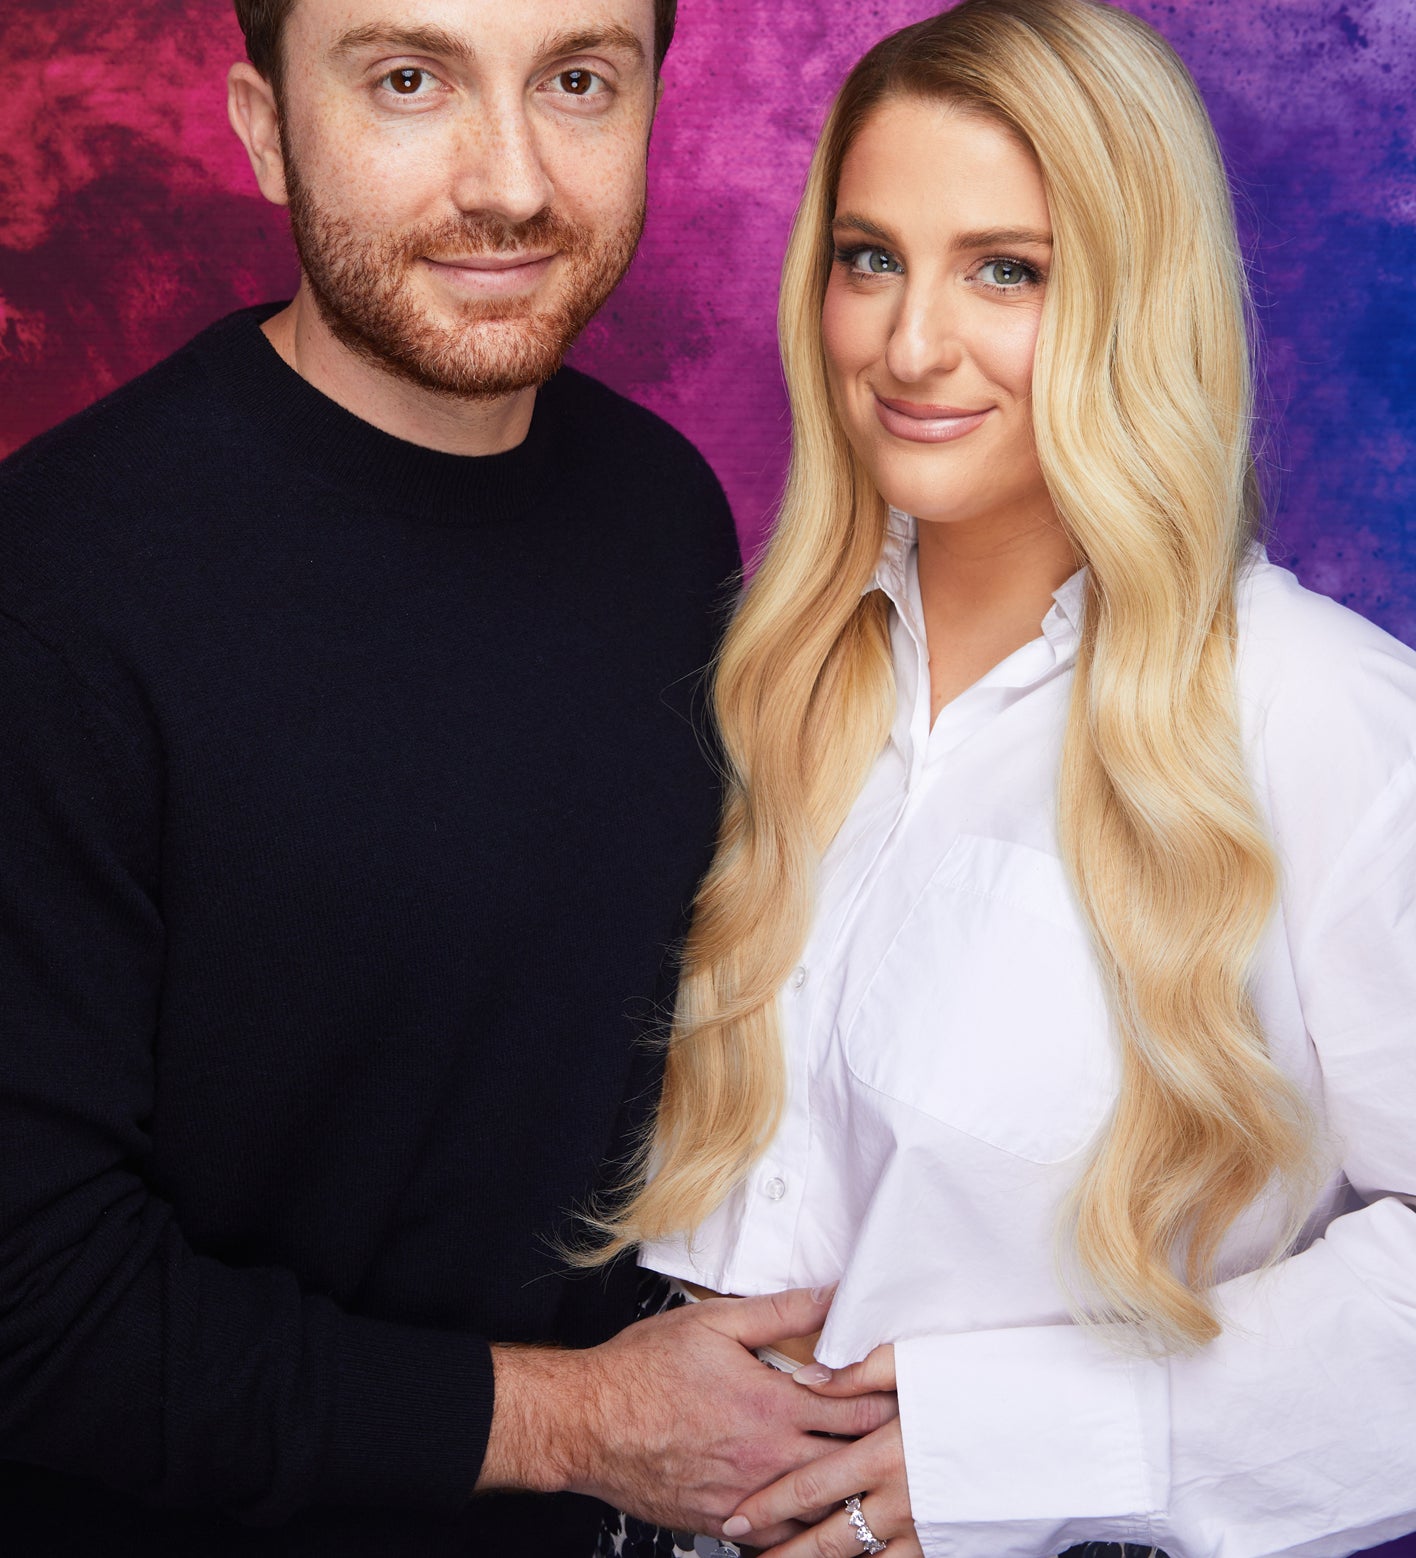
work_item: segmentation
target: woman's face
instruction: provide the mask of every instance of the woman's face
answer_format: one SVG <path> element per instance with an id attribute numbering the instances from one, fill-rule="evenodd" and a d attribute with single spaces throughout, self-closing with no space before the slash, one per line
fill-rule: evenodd
<path id="1" fill-rule="evenodd" d="M 903 97 L 887 101 L 870 116 L 843 160 L 833 233 L 836 252 L 823 306 L 823 338 L 834 400 L 848 437 L 888 502 L 922 520 L 981 528 L 1031 522 L 1052 510 L 1037 461 L 1031 417 L 1031 384 L 1036 339 L 1051 252 L 1049 211 L 1036 159 L 1008 131 L 991 121 L 927 99 Z"/>

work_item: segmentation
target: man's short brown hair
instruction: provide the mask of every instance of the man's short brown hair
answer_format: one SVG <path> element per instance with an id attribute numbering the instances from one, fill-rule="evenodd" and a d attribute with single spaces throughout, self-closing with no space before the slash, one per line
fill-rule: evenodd
<path id="1" fill-rule="evenodd" d="M 278 88 L 281 75 L 281 39 L 284 25 L 296 0 L 235 0 L 236 15 L 245 37 L 248 57 L 257 70 Z M 655 0 L 655 69 L 661 67 L 673 37 L 676 22 L 677 0 Z"/>

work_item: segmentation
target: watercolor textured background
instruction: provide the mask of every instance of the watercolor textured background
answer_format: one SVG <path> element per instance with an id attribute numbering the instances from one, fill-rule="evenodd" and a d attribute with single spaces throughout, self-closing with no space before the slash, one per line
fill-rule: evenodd
<path id="1" fill-rule="evenodd" d="M 1276 559 L 1416 645 L 1416 304 L 1416 0 L 1129 0 L 1179 47 L 1205 91 L 1233 170 L 1266 342 L 1269 484 L 1274 496 Z M 117 385 L 237 305 L 290 294 L 295 276 L 283 215 L 263 204 L 224 117 L 223 73 L 242 45 L 227 0 L 6 0 L 0 25 L 0 455 Z M 699 443 L 724 479 L 749 548 L 760 538 L 782 478 L 788 430 L 772 331 L 777 268 L 814 131 L 847 66 L 880 34 L 938 9 L 933 0 L 684 0 L 653 152 L 651 217 L 642 252 L 625 284 L 579 345 L 574 360 L 667 416 Z"/>
<path id="2" fill-rule="evenodd" d="M 1416 305 L 1416 0 L 1128 0 L 1178 46 L 1205 92 L 1232 167 L 1264 333 L 1269 480 L 1275 499 L 1274 554 L 1305 578 L 1416 645 Z M 127 379 L 233 308 L 291 293 L 296 274 L 282 214 L 264 205 L 224 117 L 224 72 L 242 46 L 227 0 L 6 0 L 0 11 L 0 456 Z M 653 152 L 650 227 L 632 274 L 577 348 L 574 361 L 664 414 L 698 442 L 724 479 L 749 548 L 760 538 L 782 478 L 788 428 L 775 355 L 773 315 L 779 261 L 813 135 L 844 70 L 880 34 L 937 10 L 932 0 L 684 0 Z M 1382 1550 L 1416 1558 L 1416 1537 Z"/>

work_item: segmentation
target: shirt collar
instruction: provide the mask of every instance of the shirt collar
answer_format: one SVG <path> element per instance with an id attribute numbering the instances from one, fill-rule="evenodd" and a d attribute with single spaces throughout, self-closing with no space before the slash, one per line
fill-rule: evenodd
<path id="1" fill-rule="evenodd" d="M 917 543 L 917 519 L 903 511 L 890 507 L 882 550 L 871 580 L 863 594 L 878 588 L 886 593 L 906 620 L 912 617 L 909 607 L 909 581 L 911 562 Z M 1054 604 L 1041 623 L 1041 631 L 1059 662 L 1074 653 L 1079 643 L 1086 591 L 1087 570 L 1084 565 L 1066 579 L 1053 594 Z"/>
<path id="2" fill-rule="evenodd" d="M 881 554 L 871 581 L 863 593 L 867 594 L 878 588 L 884 591 L 900 609 L 907 594 L 910 557 L 917 542 L 917 521 L 911 516 L 891 506 L 888 512 L 885 534 Z"/>

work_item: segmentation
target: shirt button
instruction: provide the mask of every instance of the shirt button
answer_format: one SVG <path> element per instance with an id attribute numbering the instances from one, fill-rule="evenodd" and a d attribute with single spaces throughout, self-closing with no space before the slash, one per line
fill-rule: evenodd
<path id="1" fill-rule="evenodd" d="M 797 966 L 790 977 L 790 985 L 793 990 L 801 990 L 808 978 L 806 966 Z"/>
<path id="2" fill-rule="evenodd" d="M 781 1200 L 786 1192 L 786 1185 L 783 1179 L 774 1176 L 763 1184 L 763 1192 L 769 1200 L 776 1202 Z"/>

